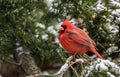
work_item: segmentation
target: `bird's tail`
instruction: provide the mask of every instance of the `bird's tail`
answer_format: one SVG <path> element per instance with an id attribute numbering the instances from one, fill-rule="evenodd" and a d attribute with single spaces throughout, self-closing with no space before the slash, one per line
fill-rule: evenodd
<path id="1" fill-rule="evenodd" d="M 94 48 L 90 48 L 93 53 L 95 53 L 95 55 L 97 55 L 100 59 L 104 59 L 103 58 Z"/>

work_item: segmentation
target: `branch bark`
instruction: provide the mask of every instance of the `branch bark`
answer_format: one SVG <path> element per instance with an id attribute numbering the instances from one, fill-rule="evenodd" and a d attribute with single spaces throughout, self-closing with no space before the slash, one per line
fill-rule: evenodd
<path id="1" fill-rule="evenodd" d="M 41 72 L 39 68 L 37 66 L 33 58 L 34 57 L 31 57 L 30 53 L 25 51 L 24 50 L 22 47 L 20 47 L 16 49 L 16 53 L 15 56 L 17 60 L 26 73 L 28 76 L 34 75 L 36 76 L 33 77 L 43 77 L 39 75 L 40 76 L 38 76 L 35 74 L 41 74 Z"/>

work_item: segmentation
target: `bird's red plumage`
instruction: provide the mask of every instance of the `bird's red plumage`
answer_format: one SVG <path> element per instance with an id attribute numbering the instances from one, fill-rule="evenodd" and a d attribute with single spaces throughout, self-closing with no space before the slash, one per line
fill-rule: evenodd
<path id="1" fill-rule="evenodd" d="M 95 50 L 95 43 L 94 42 L 88 35 L 85 31 L 79 28 L 78 28 L 69 22 L 70 21 L 66 19 L 62 24 L 60 28 L 61 28 L 61 27 L 65 29 L 63 31 L 63 29 L 59 31 L 58 38 L 63 48 L 67 50 L 69 53 L 76 54 L 83 54 L 87 52 L 88 51 L 90 51 L 97 55 L 99 58 L 103 59 L 101 55 Z"/>

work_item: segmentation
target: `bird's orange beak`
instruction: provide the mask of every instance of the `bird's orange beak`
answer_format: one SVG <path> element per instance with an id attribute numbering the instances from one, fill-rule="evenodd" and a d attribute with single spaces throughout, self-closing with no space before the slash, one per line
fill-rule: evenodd
<path id="1" fill-rule="evenodd" d="M 60 33 L 64 31 L 64 29 L 65 28 L 61 27 L 57 29 L 59 30 L 58 33 Z"/>
<path id="2" fill-rule="evenodd" d="M 64 29 L 65 28 L 61 27 L 57 30 L 61 31 L 64 30 Z"/>

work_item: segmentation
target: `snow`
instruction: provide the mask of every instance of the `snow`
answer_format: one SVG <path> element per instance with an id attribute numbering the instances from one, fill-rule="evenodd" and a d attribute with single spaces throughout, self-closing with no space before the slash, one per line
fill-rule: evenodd
<path id="1" fill-rule="evenodd" d="M 89 73 L 90 74 L 93 69 L 94 71 L 94 66 L 90 66 L 89 69 L 85 70 L 86 74 L 85 72 L 85 77 L 89 77 Z"/>
<path id="2" fill-rule="evenodd" d="M 108 71 L 108 67 L 107 67 L 102 63 L 98 64 L 97 64 L 95 68 L 97 70 L 104 71 Z"/>
<path id="3" fill-rule="evenodd" d="M 119 1 L 116 0 L 111 0 L 109 1 L 109 6 L 108 7 L 105 6 L 105 3 L 102 0 L 98 0 L 94 6 L 91 7 L 91 9 L 99 13 L 100 11 L 103 11 L 103 10 L 108 10 L 109 13 L 111 14 L 109 16 L 106 17 L 106 16 L 103 16 L 103 18 L 105 18 L 107 22 L 105 26 L 107 30 L 112 34 L 108 35 L 108 38 L 112 38 L 112 37 L 115 37 L 116 33 L 118 33 L 120 31 L 118 30 L 119 27 L 118 27 L 118 25 L 115 25 L 120 23 L 120 9 L 118 7 L 120 7 L 120 4 Z M 113 10 L 112 8 L 110 8 L 108 9 L 108 7 L 113 7 L 113 6 L 117 8 Z M 114 20 L 116 18 L 116 20 L 114 24 L 112 20 Z M 107 18 L 107 19 L 106 18 Z M 113 39 L 114 39 L 114 38 Z"/>
<path id="4" fill-rule="evenodd" d="M 56 36 L 54 43 L 60 44 L 59 43 L 59 41 L 57 37 Z"/>
<path id="5" fill-rule="evenodd" d="M 92 9 L 98 12 L 102 11 L 107 9 L 104 5 L 101 0 L 99 0 L 96 2 L 96 6 L 91 7 Z"/>
<path id="6" fill-rule="evenodd" d="M 119 23 L 120 23 L 120 17 L 118 18 L 117 18 L 116 22 Z"/>
<path id="7" fill-rule="evenodd" d="M 40 36 L 37 34 L 34 36 L 37 38 Z"/>
<path id="8" fill-rule="evenodd" d="M 36 35 L 34 35 L 37 39 L 39 36 L 39 32 L 37 28 L 36 31 L 35 29 Z"/>
<path id="9" fill-rule="evenodd" d="M 16 47 L 16 52 L 23 52 L 23 47 L 21 46 L 17 48 Z"/>
<path id="10" fill-rule="evenodd" d="M 120 5 L 119 1 L 111 0 L 110 1 L 110 5 L 113 6 L 120 7 Z"/>
<path id="11" fill-rule="evenodd" d="M 55 0 L 46 0 L 47 6 L 48 6 L 51 11 L 52 9 L 52 2 Z"/>
<path id="12" fill-rule="evenodd" d="M 76 59 L 75 62 L 82 62 L 83 64 L 84 60 L 82 59 Z"/>
<path id="13" fill-rule="evenodd" d="M 49 73 L 47 71 L 43 71 L 43 74 L 49 75 Z"/>
<path id="14" fill-rule="evenodd" d="M 76 20 L 74 18 L 70 20 L 71 23 L 75 25 L 76 24 L 77 24 Z"/>
<path id="15" fill-rule="evenodd" d="M 51 5 L 54 0 L 46 0 L 49 6 Z"/>
<path id="16" fill-rule="evenodd" d="M 91 57 L 89 58 L 93 59 L 97 57 L 96 55 L 89 56 Z"/>
<path id="17" fill-rule="evenodd" d="M 106 7 L 104 2 L 102 0 L 98 0 L 95 5 L 96 6 L 93 6 L 90 8 L 97 12 L 103 11 L 104 10 L 108 10 L 109 11 L 111 15 L 107 16 L 110 18 L 108 18 L 105 16 L 102 17 L 107 18 L 106 20 L 107 20 L 106 26 L 105 27 L 112 33 L 114 33 L 109 36 L 111 37 L 115 36 L 115 35 L 118 31 L 118 26 L 116 24 L 112 24 L 111 25 L 112 21 L 110 21 L 114 19 L 114 16 L 116 16 L 116 21 L 114 22 L 119 23 L 120 23 L 120 8 L 119 10 L 120 5 L 119 0 L 111 0 L 109 1 L 109 5 L 110 6 Z M 113 6 L 117 8 L 113 10 L 112 8 L 106 9 L 109 7 L 113 7 Z"/>
<path id="18" fill-rule="evenodd" d="M 23 48 L 21 45 L 20 47 L 16 48 L 16 53 L 17 51 L 18 55 L 20 55 L 24 53 Z"/>
<path id="19" fill-rule="evenodd" d="M 19 46 L 21 44 L 17 42 L 16 45 L 17 46 Z"/>
<path id="20" fill-rule="evenodd" d="M 105 60 L 97 59 L 97 61 L 91 63 L 90 66 L 86 67 L 85 66 L 84 74 L 85 72 L 85 77 L 89 77 L 89 74 L 94 70 L 101 71 L 99 72 L 106 71 L 107 71 L 107 75 L 108 74 L 112 77 L 114 77 L 114 75 L 110 74 L 110 72 L 114 72 L 114 74 L 120 75 L 120 67 L 118 66 L 114 63 L 109 61 L 110 60 Z"/>
<path id="21" fill-rule="evenodd" d="M 112 26 L 110 22 L 108 23 L 106 23 L 106 28 L 111 32 L 115 34 L 118 32 L 119 32 L 118 29 L 118 27 L 113 24 Z"/>
<path id="22" fill-rule="evenodd" d="M 12 12 L 14 13 L 18 13 L 19 11 L 20 10 L 16 9 Z"/>
<path id="23" fill-rule="evenodd" d="M 54 26 L 49 26 L 47 29 L 47 31 L 55 35 L 56 37 L 58 33 L 55 29 Z"/>
<path id="24" fill-rule="evenodd" d="M 108 9 L 107 8 L 103 6 L 103 5 L 99 3 L 98 5 L 97 3 L 96 10 L 101 11 Z"/>
<path id="25" fill-rule="evenodd" d="M 45 25 L 42 24 L 37 22 L 36 24 L 36 28 L 37 27 L 44 29 L 45 29 Z"/>
<path id="26" fill-rule="evenodd" d="M 48 40 L 48 34 L 44 34 L 41 36 L 43 40 Z"/>
<path id="27" fill-rule="evenodd" d="M 66 63 L 65 63 L 56 74 L 60 74 L 62 72 L 66 71 L 66 68 L 67 70 L 69 65 Z"/>
<path id="28" fill-rule="evenodd" d="M 111 62 L 108 60 L 101 60 L 100 64 L 101 62 L 103 64 L 107 67 L 112 69 L 108 69 L 110 70 L 114 72 L 115 72 L 115 73 L 120 75 L 120 67 L 118 67 L 115 63 Z"/>
<path id="29" fill-rule="evenodd" d="M 108 76 L 111 77 L 116 77 L 114 75 L 109 72 L 107 72 Z"/>
<path id="30" fill-rule="evenodd" d="M 73 56 L 71 56 L 68 58 L 67 59 L 65 64 L 61 66 L 60 70 L 56 73 L 58 75 L 64 73 L 66 70 L 67 72 L 67 70 L 69 67 L 70 62 L 73 58 Z"/>
<path id="31" fill-rule="evenodd" d="M 117 10 L 113 10 L 112 13 L 111 11 L 112 15 L 120 16 L 120 9 L 115 9 Z"/>
<path id="32" fill-rule="evenodd" d="M 116 46 L 112 46 L 105 51 L 109 54 L 111 54 L 113 52 L 114 52 L 119 48 Z"/>

